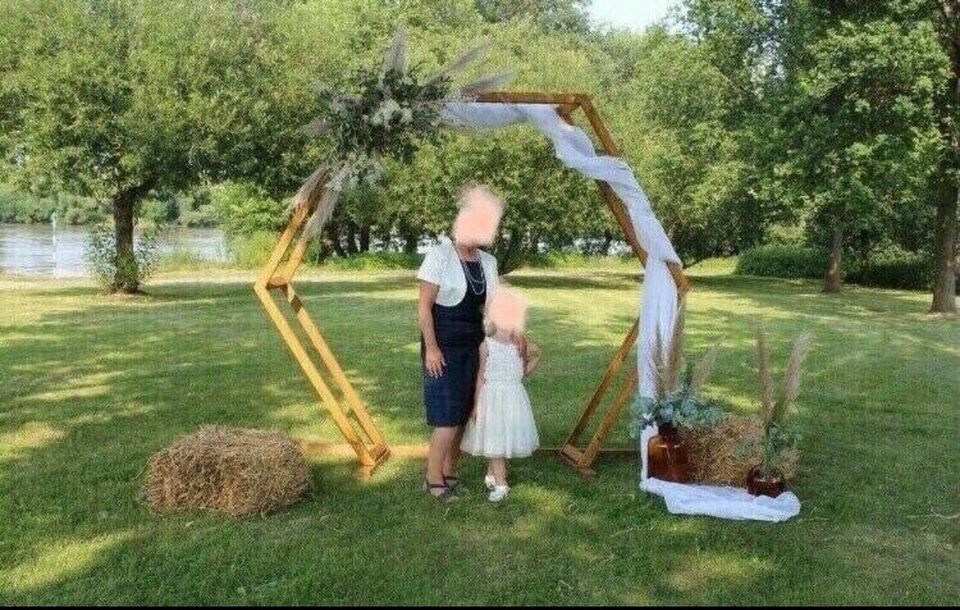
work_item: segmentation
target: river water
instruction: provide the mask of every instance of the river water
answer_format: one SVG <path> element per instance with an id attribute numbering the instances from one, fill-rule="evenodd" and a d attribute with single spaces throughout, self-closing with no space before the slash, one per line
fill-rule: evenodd
<path id="1" fill-rule="evenodd" d="M 56 277 L 80 277 L 88 274 L 84 259 L 89 228 L 80 226 L 60 226 L 55 230 L 49 224 L 0 224 L 0 271 L 21 274 L 35 274 Z M 223 231 L 215 228 L 170 228 L 164 232 L 160 247 L 161 253 L 188 252 L 204 260 L 215 262 L 225 261 L 227 257 Z"/>

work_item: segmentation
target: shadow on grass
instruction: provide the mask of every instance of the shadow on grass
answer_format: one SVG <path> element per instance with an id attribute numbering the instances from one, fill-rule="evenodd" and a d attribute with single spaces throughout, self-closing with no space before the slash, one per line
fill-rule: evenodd
<path id="1" fill-rule="evenodd" d="M 688 326 L 694 353 L 726 334 L 724 353 L 710 390 L 744 411 L 753 408 L 751 328 L 763 318 L 781 364 L 789 337 L 811 330 L 816 338 L 803 393 L 804 471 L 796 486 L 805 506 L 800 519 L 778 527 L 669 517 L 658 499 L 635 495 L 635 466 L 628 462 L 605 462 L 596 481 L 585 484 L 551 458 L 520 461 L 514 467 L 514 494 L 502 507 L 485 504 L 478 490 L 457 506 L 442 506 L 418 492 L 421 464 L 393 459 L 371 482 L 358 483 L 352 463 L 314 461 L 315 493 L 300 506 L 266 519 L 237 521 L 202 515 L 154 517 L 136 500 L 145 463 L 153 452 L 203 423 L 278 428 L 297 436 L 338 438 L 246 284 L 169 284 L 136 299 L 101 297 L 86 289 L 41 290 L 29 296 L 39 313 L 5 327 L 0 366 L 11 378 L 0 390 L 0 511 L 15 518 L 0 526 L 0 597 L 10 603 L 291 603 L 528 603 L 871 603 L 946 601 L 955 593 L 946 523 L 903 519 L 956 506 L 956 459 L 940 408 L 957 395 L 957 382 L 943 381 L 957 363 L 956 323 L 909 320 L 913 301 L 896 293 L 858 293 L 840 299 L 818 295 L 805 283 L 779 285 L 735 278 L 696 278 Z M 422 440 L 417 333 L 411 280 L 405 277 L 373 282 L 336 279 L 297 283 L 304 300 L 388 436 L 394 443 Z M 566 278 L 524 275 L 512 281 L 532 296 L 531 332 L 548 356 L 529 384 L 546 444 L 560 441 L 633 319 L 634 285 L 618 278 L 589 278 L 585 287 Z M 482 464 L 472 459 L 464 473 L 475 482 L 482 476 Z"/>

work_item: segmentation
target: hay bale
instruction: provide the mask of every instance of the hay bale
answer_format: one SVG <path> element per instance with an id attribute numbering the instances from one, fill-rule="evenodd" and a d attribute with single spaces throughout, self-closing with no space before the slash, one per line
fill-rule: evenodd
<path id="1" fill-rule="evenodd" d="M 234 516 L 262 515 L 296 503 L 311 485 L 308 467 L 298 445 L 290 439 L 278 433 L 258 430 L 203 426 L 194 434 L 184 437 L 153 455 L 149 463 L 146 487 L 147 500 L 155 511 L 164 512 L 201 509 L 227 513 Z"/>
<path id="2" fill-rule="evenodd" d="M 750 469 L 759 463 L 761 454 L 761 445 L 759 441 L 763 433 L 763 423 L 755 417 L 729 414 L 721 423 L 715 426 L 699 429 L 684 429 L 681 433 L 688 450 L 688 456 L 690 475 L 695 482 L 743 487 Z M 787 456 L 784 466 L 784 476 L 789 480 L 795 476 L 798 455 L 795 450 Z"/>

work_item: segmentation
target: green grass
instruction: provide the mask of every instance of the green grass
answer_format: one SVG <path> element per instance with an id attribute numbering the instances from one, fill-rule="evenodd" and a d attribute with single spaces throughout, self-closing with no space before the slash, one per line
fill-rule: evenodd
<path id="1" fill-rule="evenodd" d="M 799 518 L 779 526 L 670 516 L 660 500 L 637 493 L 632 461 L 604 460 L 594 482 L 583 482 L 551 456 L 520 461 L 514 466 L 515 492 L 503 506 L 487 506 L 478 492 L 455 506 L 441 506 L 418 491 L 421 463 L 395 458 L 369 482 L 359 482 L 351 462 L 312 459 L 316 492 L 300 505 L 269 518 L 237 521 L 208 515 L 154 516 L 138 499 L 145 465 L 152 452 L 205 423 L 275 428 L 299 438 L 336 439 L 335 431 L 254 300 L 248 273 L 218 274 L 200 281 L 188 274 L 162 276 L 146 297 L 105 297 L 86 284 L 0 277 L 0 601 L 9 604 L 263 604 L 267 603 L 680 604 L 942 604 L 959 602 L 960 422 L 960 322 L 926 315 L 927 295 L 847 287 L 841 296 L 820 295 L 818 282 L 761 280 L 708 273 L 695 277 L 688 320 L 690 350 L 696 354 L 723 335 L 725 348 L 709 392 L 742 411 L 755 411 L 751 329 L 763 320 L 781 371 L 790 338 L 805 330 L 816 335 L 801 394 L 802 468 L 794 489 L 805 504 Z M 355 274 L 312 272 L 299 285 L 307 304 L 393 444 L 423 441 L 412 273 Z M 636 279 L 621 274 L 580 272 L 526 271 L 511 280 L 532 298 L 531 331 L 546 355 L 529 388 L 545 444 L 559 444 L 635 312 Z M 464 470 L 475 486 L 483 465 L 473 460 Z M 615 442 L 628 442 L 621 425 Z"/>

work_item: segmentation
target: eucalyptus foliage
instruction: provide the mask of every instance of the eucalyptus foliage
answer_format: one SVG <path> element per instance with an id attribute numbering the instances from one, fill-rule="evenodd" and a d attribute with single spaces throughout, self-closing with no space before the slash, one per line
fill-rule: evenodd
<path id="1" fill-rule="evenodd" d="M 659 427 L 664 426 L 694 428 L 714 426 L 722 421 L 725 415 L 719 402 L 702 397 L 693 382 L 694 374 L 694 366 L 688 365 L 678 388 L 656 398 L 643 396 L 638 393 L 631 405 L 631 420 L 629 424 L 629 430 L 632 438 L 639 438 L 643 429 L 655 424 Z"/>
<path id="2" fill-rule="evenodd" d="M 441 103 L 450 95 L 450 78 L 442 76 L 428 80 L 423 78 L 416 68 L 405 70 L 391 67 L 380 73 L 359 69 L 351 80 L 353 86 L 349 92 L 340 92 L 322 84 L 315 89 L 319 103 L 320 117 L 314 124 L 318 134 L 327 135 L 331 141 L 331 157 L 349 162 L 354 171 L 351 177 L 354 185 L 361 181 L 371 184 L 378 182 L 383 172 L 381 158 L 393 158 L 405 163 L 411 162 L 423 142 L 438 144 L 441 138 L 440 121 Z"/>

